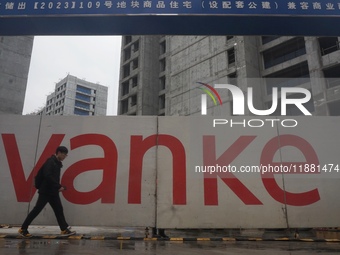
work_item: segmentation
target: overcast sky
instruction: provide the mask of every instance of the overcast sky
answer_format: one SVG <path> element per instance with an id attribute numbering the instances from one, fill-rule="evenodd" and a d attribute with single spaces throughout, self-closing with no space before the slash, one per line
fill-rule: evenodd
<path id="1" fill-rule="evenodd" d="M 47 95 L 54 91 L 55 85 L 58 82 L 69 74 L 90 82 L 98 83 L 108 87 L 108 96 L 107 115 L 116 115 L 117 109 L 117 103 L 120 59 L 121 40 L 121 36 L 35 36 L 34 41 L 25 99 L 23 115 L 34 111 L 45 105 Z"/>

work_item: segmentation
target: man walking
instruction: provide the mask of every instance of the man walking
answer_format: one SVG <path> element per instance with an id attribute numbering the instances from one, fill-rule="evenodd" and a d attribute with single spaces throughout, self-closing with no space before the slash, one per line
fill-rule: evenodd
<path id="1" fill-rule="evenodd" d="M 60 184 L 60 174 L 62 165 L 62 161 L 66 158 L 68 153 L 68 149 L 64 146 L 60 146 L 56 149 L 56 153 L 46 160 L 41 169 L 42 175 L 41 183 L 38 188 L 39 188 L 39 196 L 35 206 L 26 218 L 24 222 L 19 230 L 19 234 L 24 237 L 32 237 L 32 235 L 28 232 L 28 228 L 32 221 L 36 218 L 46 205 L 48 202 L 52 208 L 57 219 L 57 221 L 61 230 L 61 236 L 68 236 L 73 235 L 77 232 L 71 230 L 71 228 L 66 221 L 65 218 L 60 198 L 59 193 L 67 189 Z"/>

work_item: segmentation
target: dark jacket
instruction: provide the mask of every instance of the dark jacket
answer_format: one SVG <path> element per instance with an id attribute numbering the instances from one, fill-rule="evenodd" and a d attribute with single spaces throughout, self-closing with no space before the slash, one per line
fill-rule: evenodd
<path id="1" fill-rule="evenodd" d="M 56 157 L 57 156 L 53 155 L 51 157 L 47 159 L 42 168 L 44 178 L 39 189 L 39 193 L 42 194 L 53 195 L 57 195 L 59 194 L 59 190 L 62 186 L 60 183 L 60 175 L 62 164 Z"/>

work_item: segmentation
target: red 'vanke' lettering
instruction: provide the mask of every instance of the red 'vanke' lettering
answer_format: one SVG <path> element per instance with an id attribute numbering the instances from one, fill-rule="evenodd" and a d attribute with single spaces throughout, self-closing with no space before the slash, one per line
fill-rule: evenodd
<path id="1" fill-rule="evenodd" d="M 92 158 L 79 161 L 70 166 L 63 175 L 61 183 L 67 187 L 67 190 L 63 193 L 65 198 L 72 203 L 77 204 L 90 204 L 100 199 L 102 203 L 114 203 L 115 201 L 116 179 L 117 171 L 118 153 L 114 142 L 107 136 L 99 134 L 84 134 L 75 137 L 70 140 L 70 145 L 72 150 L 87 145 L 97 145 L 103 148 L 104 156 L 103 158 Z M 80 174 L 87 171 L 92 171 L 102 169 L 103 175 L 102 181 L 98 187 L 92 191 L 84 192 L 77 191 L 74 186 L 74 179 Z"/>
<path id="2" fill-rule="evenodd" d="M 283 166 L 293 164 L 313 164 L 318 165 L 319 163 L 317 155 L 313 148 L 307 141 L 300 137 L 295 135 L 282 135 L 272 138 L 264 147 L 261 156 L 261 164 L 264 165 L 273 165 L 273 166 L 282 164 Z M 303 206 L 312 204 L 320 200 L 318 189 L 311 190 L 307 192 L 299 193 L 293 193 L 285 191 L 278 185 L 274 177 L 274 173 L 269 172 L 262 175 L 262 180 L 265 187 L 268 193 L 277 201 L 284 204 L 295 206 Z M 298 148 L 303 154 L 305 156 L 306 162 L 273 162 L 274 155 L 280 148 L 286 146 L 292 146 Z"/>
<path id="3" fill-rule="evenodd" d="M 215 174 L 205 173 L 204 176 L 204 193 L 205 205 L 218 205 L 217 176 L 220 176 L 224 183 L 228 185 L 231 190 L 247 205 L 262 205 L 262 203 L 252 192 L 248 190 L 246 186 L 242 183 L 231 173 L 225 172 L 227 173 L 213 173 Z M 215 142 L 215 136 L 203 136 L 203 162 L 205 166 L 212 166 L 217 164 L 219 165 L 228 166 L 257 136 L 240 136 L 216 161 Z"/>
<path id="4" fill-rule="evenodd" d="M 142 136 L 131 136 L 131 150 L 130 154 L 134 158 L 130 157 L 129 183 L 128 200 L 128 204 L 137 204 L 141 203 L 141 194 L 142 172 L 143 158 L 145 154 L 150 148 L 154 146 L 159 145 L 165 146 L 169 148 L 172 154 L 173 158 L 173 204 L 178 205 L 186 205 L 186 159 L 185 150 L 181 142 L 175 137 L 168 135 L 161 135 L 153 135 L 148 137 L 143 140 Z"/>
<path id="5" fill-rule="evenodd" d="M 65 135 L 63 134 L 53 134 L 49 140 L 40 157 L 38 161 L 31 172 L 29 176 L 26 180 L 18 147 L 15 136 L 14 134 L 2 134 L 2 138 L 9 166 L 16 195 L 18 202 L 30 202 L 34 195 L 36 190 L 33 186 L 33 178 L 37 172 L 49 156 L 55 153 L 55 149 L 60 145 Z"/>
<path id="6" fill-rule="evenodd" d="M 87 145 L 97 145 L 102 147 L 104 151 L 104 158 L 85 159 L 75 163 L 66 170 L 62 178 L 62 183 L 68 187 L 67 191 L 63 193 L 66 199 L 75 204 L 89 204 L 101 199 L 101 203 L 115 203 L 115 196 L 118 154 L 117 149 L 113 141 L 105 135 L 95 134 L 83 134 L 70 139 L 71 149 Z M 173 157 L 173 205 L 186 205 L 186 159 L 185 150 L 181 142 L 174 136 L 164 135 L 151 135 L 143 140 L 142 136 L 131 136 L 130 166 L 129 173 L 128 204 L 141 204 L 141 192 L 143 159 L 147 151 L 154 146 L 160 145 L 169 148 Z M 49 156 L 55 152 L 55 148 L 59 146 L 64 138 L 65 134 L 52 134 L 35 166 L 26 179 L 16 139 L 14 134 L 1 134 L 16 196 L 18 202 L 30 202 L 36 190 L 33 186 L 33 178 L 38 170 Z M 312 146 L 301 137 L 293 135 L 282 135 L 273 138 L 264 146 L 260 160 L 262 165 L 274 165 L 281 164 L 285 166 L 289 164 L 319 164 L 318 157 Z M 218 205 L 217 175 L 246 205 L 262 205 L 261 201 L 242 183 L 231 173 L 216 173 L 212 174 L 206 173 L 204 177 L 204 193 L 205 205 Z M 216 160 L 215 136 L 203 136 L 203 159 L 204 165 L 229 165 L 257 136 L 241 136 Z M 303 206 L 312 204 L 320 200 L 318 189 L 300 193 L 293 193 L 285 191 L 277 184 L 273 173 L 265 173 L 261 178 L 268 193 L 278 202 L 296 206 Z M 81 173 L 98 169 L 102 169 L 103 173 L 102 183 L 95 189 L 88 192 L 78 192 L 74 186 L 74 180 Z M 305 157 L 306 162 L 272 162 L 276 151 L 285 146 L 293 146 L 300 150 Z"/>

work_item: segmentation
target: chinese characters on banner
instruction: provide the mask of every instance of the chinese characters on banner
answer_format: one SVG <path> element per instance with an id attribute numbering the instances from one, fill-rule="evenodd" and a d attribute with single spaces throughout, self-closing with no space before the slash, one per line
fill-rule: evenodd
<path id="1" fill-rule="evenodd" d="M 22 0 L 10 1 L 0 0 L 0 16 L 31 15 L 74 15 L 91 14 L 95 15 L 108 14 L 189 14 L 210 15 L 214 14 L 237 15 L 296 15 L 300 16 L 309 15 L 340 15 L 340 1 L 329 0 L 299 1 L 283 1 L 273 0 L 267 1 L 255 0 L 251 1 L 238 0 L 226 1 L 216 0 L 212 1 L 202 0 L 115 0 L 100 0 L 96 1 L 86 0 L 67 1 L 63 0 L 59 1 L 34 1 Z"/>

